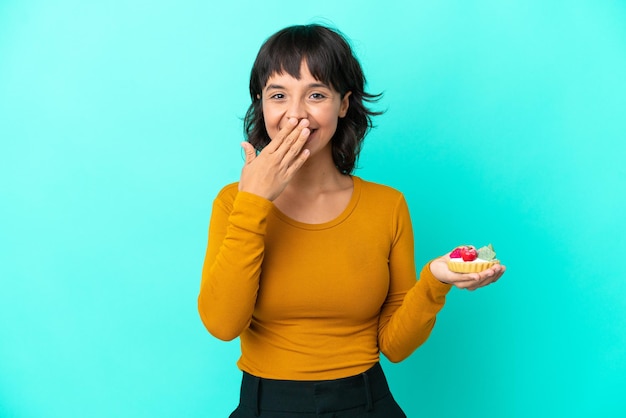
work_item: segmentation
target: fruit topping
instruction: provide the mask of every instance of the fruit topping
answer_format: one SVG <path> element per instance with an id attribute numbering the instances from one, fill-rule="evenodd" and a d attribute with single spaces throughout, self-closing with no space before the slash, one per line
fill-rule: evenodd
<path id="1" fill-rule="evenodd" d="M 450 254 L 450 258 L 461 258 L 461 247 L 456 247 Z"/>
<path id="2" fill-rule="evenodd" d="M 483 247 L 479 249 L 478 250 L 478 257 L 484 260 L 489 261 L 493 260 L 496 258 L 496 254 L 491 243 L 488 245 Z"/>
<path id="3" fill-rule="evenodd" d="M 462 259 L 467 262 L 472 261 L 478 258 L 478 254 L 475 248 L 476 247 L 470 246 L 460 247 L 460 251 L 461 257 Z"/>
<path id="4" fill-rule="evenodd" d="M 475 246 L 469 245 L 463 245 L 456 248 L 450 253 L 449 257 L 452 259 L 462 259 L 463 261 L 470 262 L 476 260 L 477 258 L 484 261 L 492 261 L 496 259 L 496 253 L 491 243 L 477 250 Z"/>

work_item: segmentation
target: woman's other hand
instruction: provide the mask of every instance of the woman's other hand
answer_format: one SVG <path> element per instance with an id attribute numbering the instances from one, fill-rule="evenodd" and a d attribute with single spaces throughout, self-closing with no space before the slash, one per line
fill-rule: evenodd
<path id="1" fill-rule="evenodd" d="M 430 269 L 432 273 L 439 281 L 450 284 L 462 289 L 475 290 L 493 283 L 500 279 L 506 270 L 505 266 L 501 264 L 496 264 L 489 268 L 479 273 L 458 273 L 450 271 L 448 267 L 449 253 L 432 261 L 430 265 Z"/>

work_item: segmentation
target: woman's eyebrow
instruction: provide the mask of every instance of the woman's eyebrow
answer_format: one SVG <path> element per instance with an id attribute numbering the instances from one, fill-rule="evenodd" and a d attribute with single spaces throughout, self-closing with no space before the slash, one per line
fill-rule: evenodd
<path id="1" fill-rule="evenodd" d="M 323 83 L 312 83 L 307 86 L 309 88 L 326 88 L 326 89 L 330 88 L 329 86 Z"/>
<path id="2" fill-rule="evenodd" d="M 323 83 L 311 83 L 307 85 L 307 88 L 323 88 L 327 89 L 331 88 L 327 85 Z M 277 90 L 282 90 L 286 88 L 282 85 L 276 84 L 270 84 L 265 87 L 265 91 L 276 89 Z"/>

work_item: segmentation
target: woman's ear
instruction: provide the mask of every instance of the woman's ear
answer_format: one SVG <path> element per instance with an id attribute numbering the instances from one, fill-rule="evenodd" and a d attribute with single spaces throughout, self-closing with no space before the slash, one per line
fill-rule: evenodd
<path id="1" fill-rule="evenodd" d="M 349 106 L 349 98 L 351 94 L 351 91 L 348 91 L 341 100 L 341 102 L 339 112 L 339 117 L 342 118 L 346 116 Z"/>

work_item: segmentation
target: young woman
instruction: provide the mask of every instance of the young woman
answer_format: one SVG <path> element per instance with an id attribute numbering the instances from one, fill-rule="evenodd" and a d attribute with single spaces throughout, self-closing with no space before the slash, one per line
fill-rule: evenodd
<path id="1" fill-rule="evenodd" d="M 239 182 L 224 187 L 214 202 L 198 304 L 201 319 L 210 333 L 223 341 L 240 337 L 242 353 L 238 365 L 243 372 L 240 404 L 230 417 L 405 417 L 392 396 L 379 363 L 380 351 L 394 363 L 404 359 L 428 338 L 451 285 L 472 290 L 497 281 L 506 270 L 500 264 L 480 273 L 460 274 L 448 271 L 445 255 L 424 266 L 417 281 L 414 259 L 413 233 L 406 201 L 399 191 L 352 176 L 362 142 L 375 114 L 365 104 L 378 98 L 364 91 L 365 77 L 344 36 L 321 25 L 291 26 L 272 35 L 260 49 L 251 73 L 250 92 L 252 103 L 244 120 L 248 141 L 242 144 L 246 157 Z"/>

